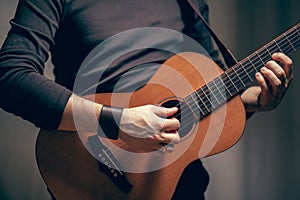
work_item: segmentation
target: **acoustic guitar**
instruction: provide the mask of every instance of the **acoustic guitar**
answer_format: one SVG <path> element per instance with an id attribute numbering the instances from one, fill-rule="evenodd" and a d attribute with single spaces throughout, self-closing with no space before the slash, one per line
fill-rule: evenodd
<path id="1" fill-rule="evenodd" d="M 234 145 L 241 138 L 245 125 L 245 110 L 239 95 L 244 89 L 255 82 L 255 73 L 269 61 L 273 53 L 278 52 L 289 54 L 299 49 L 300 45 L 300 23 L 245 58 L 224 72 L 209 58 L 198 53 L 188 52 L 177 54 L 166 60 L 146 85 L 133 93 L 106 94 L 97 94 L 87 97 L 105 105 L 110 105 L 122 107 L 132 107 L 149 104 L 154 104 L 168 107 L 177 106 L 179 110 L 175 117 L 182 123 L 179 132 L 181 139 L 180 143 L 175 145 L 174 151 L 166 154 L 161 151 L 137 153 L 122 141 L 98 137 L 96 133 L 90 135 L 84 143 L 77 132 L 66 132 L 54 130 L 50 131 L 40 130 L 36 145 L 36 156 L 39 169 L 46 184 L 57 199 L 103 199 L 162 200 L 171 199 L 179 179 L 183 171 L 188 164 L 197 159 L 213 155 L 224 151 Z"/>

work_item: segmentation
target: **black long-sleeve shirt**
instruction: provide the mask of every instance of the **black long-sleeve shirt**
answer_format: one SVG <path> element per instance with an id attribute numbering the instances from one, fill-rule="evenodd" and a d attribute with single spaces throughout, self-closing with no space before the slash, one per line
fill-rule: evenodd
<path id="1" fill-rule="evenodd" d="M 31 122 L 37 126 L 48 129 L 58 128 L 66 104 L 73 90 L 73 86 L 80 67 L 85 58 L 91 50 L 106 39 L 121 32 L 141 27 L 160 27 L 182 32 L 194 38 L 205 48 L 215 61 L 219 62 L 217 52 L 213 47 L 210 36 L 200 20 L 185 0 L 116 0 L 110 1 L 84 0 L 20 0 L 15 16 L 11 21 L 11 28 L 0 52 L 0 107 Z M 103 75 L 99 81 L 98 92 L 111 90 L 122 74 L 140 66 L 145 66 L 149 63 L 159 63 L 171 55 L 162 51 L 143 50 L 131 53 L 122 57 L 109 66 L 110 70 Z M 101 48 L 101 55 L 106 57 L 115 52 L 124 44 L 132 44 L 150 37 L 146 34 L 138 38 L 130 37 L 125 41 L 113 41 L 109 48 Z M 43 76 L 44 64 L 48 58 L 50 51 L 54 65 L 55 83 Z M 199 0 L 200 9 L 204 17 L 208 19 L 208 8 L 204 1 Z M 163 36 L 159 42 L 164 43 Z M 167 38 L 169 43 L 173 38 Z M 148 76 L 141 78 L 146 80 Z M 142 81 L 137 79 L 133 81 Z"/>

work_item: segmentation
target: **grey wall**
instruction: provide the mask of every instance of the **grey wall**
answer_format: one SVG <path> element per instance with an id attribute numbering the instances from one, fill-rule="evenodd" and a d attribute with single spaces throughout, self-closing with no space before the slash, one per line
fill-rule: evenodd
<path id="1" fill-rule="evenodd" d="M 300 137 L 299 133 L 300 127 L 298 115 L 300 98 L 299 90 L 300 74 L 300 51 L 292 55 L 294 62 L 294 79 L 284 99 L 281 104 L 276 110 L 266 113 L 257 113 L 248 121 L 244 135 L 240 142 L 231 149 L 219 155 L 206 159 L 206 163 L 210 172 L 212 181 L 207 195 L 208 199 L 261 200 L 278 200 L 282 199 L 293 200 L 300 199 L 300 175 L 298 171 L 300 164 Z M 238 59 L 242 59 L 300 21 L 300 1 L 296 0 L 253 0 L 249 1 L 245 0 L 207 0 L 211 5 L 211 21 L 216 31 Z"/>
<path id="2" fill-rule="evenodd" d="M 300 65 L 299 52 L 293 54 L 295 64 L 294 71 L 295 77 L 284 100 L 278 108 L 272 112 L 255 114 L 252 119 L 248 120 L 244 136 L 239 143 L 227 151 L 218 155 L 204 159 L 204 163 L 210 172 L 211 180 L 207 195 L 207 200 L 255 200 L 259 199 L 268 200 L 280 200 L 284 199 L 291 200 L 300 199 L 300 174 L 298 170 L 300 166 L 300 134 L 298 134 L 300 127 L 297 117 L 300 106 L 300 96 L 298 87 L 300 80 Z M 241 59 L 290 27 L 300 21 L 300 0 L 253 0 L 249 1 L 243 0 L 207 0 L 211 7 L 211 22 L 213 27 L 224 42 L 232 51 L 237 58 Z M 38 130 L 30 124 L 12 115 L 0 110 L 0 199 L 16 200 L 21 199 L 50 199 L 37 169 L 34 153 L 34 146 Z M 13 16 L 17 0 L 0 0 L 0 43 L 1 45 L 9 28 L 8 20 Z M 5 98 L 5 94 L 1 94 L 1 98 Z"/>

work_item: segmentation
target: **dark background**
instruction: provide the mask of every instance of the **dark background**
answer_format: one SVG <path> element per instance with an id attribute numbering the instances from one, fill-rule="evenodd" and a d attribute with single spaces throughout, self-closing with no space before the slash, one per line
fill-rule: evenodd
<path id="1" fill-rule="evenodd" d="M 299 92 L 300 78 L 300 53 L 296 52 L 291 56 L 294 60 L 294 79 L 283 101 L 276 110 L 264 113 L 257 113 L 248 121 L 244 135 L 238 144 L 227 151 L 217 155 L 203 160 L 211 176 L 211 181 L 206 195 L 208 200 L 300 200 L 300 174 L 298 170 L 300 166 L 300 124 L 297 116 L 300 109 L 300 96 Z M 300 0 L 294 0 L 208 0 L 208 4 L 211 6 L 210 13 L 212 27 L 239 60 L 243 58 L 279 35 L 300 21 Z M 45 186 L 39 174 L 35 160 L 34 148 L 38 129 L 17 117 L 0 110 L 0 199 L 10 200 L 29 199 L 49 199 Z M 12 18 L 18 0 L 0 0 L 0 44 L 2 44 L 9 28 L 8 20 Z M 47 63 L 47 75 L 52 79 L 51 68 L 51 63 Z M 1 98 L 5 98 L 5 94 L 1 94 Z"/>

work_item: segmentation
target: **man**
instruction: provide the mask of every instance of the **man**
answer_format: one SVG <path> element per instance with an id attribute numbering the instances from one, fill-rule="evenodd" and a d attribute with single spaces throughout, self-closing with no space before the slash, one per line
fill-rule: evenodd
<path id="1" fill-rule="evenodd" d="M 97 132 L 98 123 L 107 117 L 102 113 L 103 105 L 88 101 L 72 92 L 75 79 L 83 61 L 90 51 L 104 40 L 123 31 L 141 27 L 162 27 L 185 33 L 199 42 L 219 65 L 223 66 L 218 58 L 217 51 L 213 48 L 210 37 L 199 18 L 196 18 L 194 12 L 187 2 L 183 0 L 173 1 L 96 1 L 58 0 L 52 1 L 30 0 L 22 0 L 19 4 L 15 17 L 11 22 L 12 27 L 1 50 L 0 59 L 0 92 L 8 95 L 0 100 L 1 108 L 22 117 L 27 120 L 44 129 L 77 130 L 73 119 L 74 113 L 80 113 L 81 130 L 88 132 Z M 128 144 L 143 151 L 160 149 L 163 144 L 172 143 L 176 145 L 180 140 L 177 130 L 181 126 L 176 118 L 166 119 L 161 117 L 171 116 L 177 112 L 176 108 L 167 109 L 155 106 L 141 106 L 137 107 L 121 110 L 119 138 Z M 252 87 L 246 90 L 241 96 L 248 113 L 264 110 L 274 109 L 280 102 L 292 78 L 292 61 L 285 54 L 277 53 L 272 56 L 273 61 L 268 62 L 256 76 L 259 87 Z M 157 58 L 157 52 L 146 52 L 142 51 L 124 58 L 111 66 L 109 72 L 105 73 L 99 82 L 97 92 L 109 92 L 114 91 L 114 87 L 124 72 L 125 64 L 128 70 L 147 63 L 158 63 L 170 57 L 170 54 L 159 53 Z M 194 162 L 184 174 L 175 193 L 174 198 L 189 194 L 198 199 L 202 197 L 208 181 L 208 176 L 200 162 Z M 49 80 L 42 75 L 45 61 L 47 60 L 49 50 L 52 55 L 55 68 L 56 83 Z M 196 191 L 186 187 L 184 182 L 192 177 L 202 182 L 195 195 L 189 191 Z M 207 20 L 208 14 L 207 4 L 203 1 L 199 0 L 199 8 Z M 114 42 L 114 47 L 112 52 L 116 52 L 123 42 Z M 148 138 L 147 144 L 139 142 L 141 136 Z M 146 82 L 152 74 L 150 72 L 148 77 L 142 77 L 143 80 L 133 80 Z M 135 43 L 137 38 L 131 38 L 130 43 Z M 198 171 L 200 173 L 191 175 L 190 171 Z M 105 47 L 103 53 L 111 53 Z M 94 117 L 96 111 L 97 118 Z"/>

